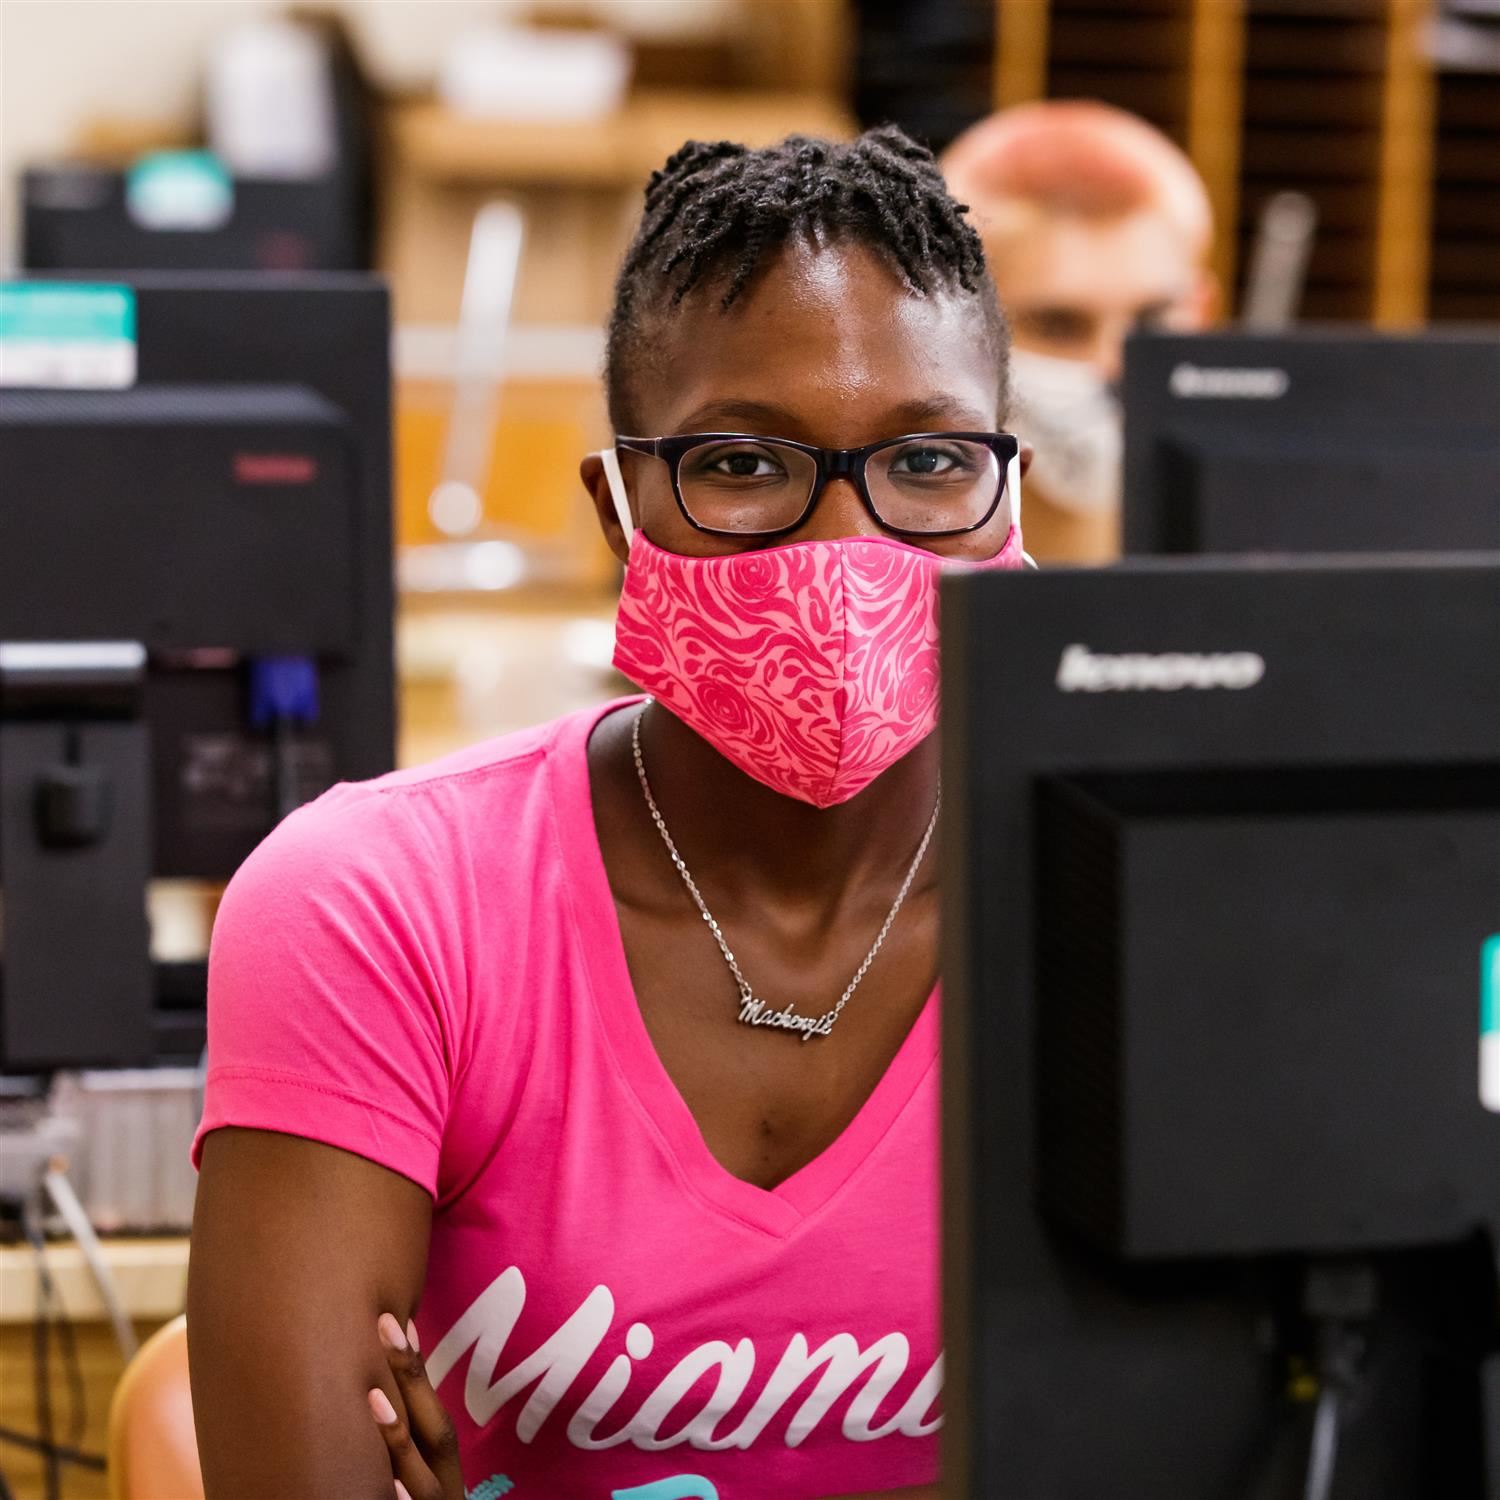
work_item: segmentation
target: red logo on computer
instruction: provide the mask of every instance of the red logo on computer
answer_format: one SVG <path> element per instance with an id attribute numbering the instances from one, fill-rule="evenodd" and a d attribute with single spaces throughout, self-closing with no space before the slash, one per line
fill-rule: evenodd
<path id="1" fill-rule="evenodd" d="M 310 455 L 286 453 L 254 453 L 240 452 L 233 456 L 233 472 L 235 481 L 242 484 L 277 485 L 301 485 L 310 483 L 316 479 L 318 470 L 317 460 Z"/>

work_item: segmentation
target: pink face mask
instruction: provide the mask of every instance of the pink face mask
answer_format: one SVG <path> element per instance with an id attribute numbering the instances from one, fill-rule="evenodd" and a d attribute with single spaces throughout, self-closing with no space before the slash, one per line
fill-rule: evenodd
<path id="1" fill-rule="evenodd" d="M 853 797 L 933 732 L 938 706 L 937 582 L 943 568 L 1016 569 L 1027 560 L 1021 546 L 1016 465 L 1010 474 L 1013 526 L 1000 553 L 987 561 L 956 563 L 894 539 L 859 537 L 807 542 L 705 559 L 663 551 L 633 527 L 613 449 L 603 457 L 617 509 L 631 549 L 616 625 L 615 666 L 745 772 L 780 793 L 826 808 Z"/>

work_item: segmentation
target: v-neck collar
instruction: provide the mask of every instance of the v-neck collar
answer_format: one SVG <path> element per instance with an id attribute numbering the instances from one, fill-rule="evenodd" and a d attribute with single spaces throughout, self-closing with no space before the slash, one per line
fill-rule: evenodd
<path id="1" fill-rule="evenodd" d="M 935 986 L 892 1061 L 844 1131 L 815 1158 L 770 1190 L 736 1177 L 713 1156 L 696 1121 L 650 1039 L 630 975 L 622 935 L 595 824 L 586 748 L 592 733 L 604 716 L 642 701 L 640 697 L 616 701 L 572 718 L 554 743 L 552 769 L 558 818 L 564 832 L 563 845 L 576 871 L 568 893 L 596 1012 L 624 1084 L 670 1155 L 683 1182 L 712 1208 L 768 1235 L 787 1236 L 822 1209 L 869 1159 L 914 1099 L 922 1082 L 936 1065 L 938 1053 L 940 986 Z M 829 1038 L 808 1045 L 829 1045 Z"/>

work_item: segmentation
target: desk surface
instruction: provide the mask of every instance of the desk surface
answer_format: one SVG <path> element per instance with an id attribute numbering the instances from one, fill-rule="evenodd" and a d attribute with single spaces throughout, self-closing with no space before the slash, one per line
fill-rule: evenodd
<path id="1" fill-rule="evenodd" d="M 157 1238 L 123 1238 L 103 1240 L 105 1259 L 116 1280 L 128 1316 L 137 1321 L 162 1321 L 184 1311 L 189 1245 L 186 1236 Z M 75 1242 L 49 1242 L 44 1257 L 68 1320 L 75 1322 L 104 1321 L 107 1312 L 85 1258 Z M 0 1326 L 32 1323 L 37 1310 L 39 1288 L 36 1256 L 30 1245 L 0 1247 Z"/>

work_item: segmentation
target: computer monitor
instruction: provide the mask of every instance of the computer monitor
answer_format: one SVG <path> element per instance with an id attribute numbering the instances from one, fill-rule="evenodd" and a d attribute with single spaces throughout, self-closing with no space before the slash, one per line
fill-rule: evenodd
<path id="1" fill-rule="evenodd" d="M 157 226 L 131 211 L 129 172 L 89 165 L 69 164 L 25 170 L 19 181 L 22 266 L 29 272 L 114 272 L 144 269 L 205 272 L 250 271 L 282 272 L 347 271 L 366 269 L 370 263 L 370 229 L 360 212 L 359 183 L 343 171 L 314 179 L 222 178 L 228 201 L 222 223 Z"/>
<path id="2" fill-rule="evenodd" d="M 1126 554 L 1449 551 L 1500 549 L 1500 330 L 1448 331 L 1403 335 L 1323 329 L 1282 334 L 1135 335 L 1127 343 L 1123 392 L 1125 432 L 1123 541 Z"/>
<path id="3" fill-rule="evenodd" d="M 202 960 L 150 964 L 145 927 L 145 883 L 152 878 L 223 882 L 286 810 L 339 780 L 375 776 L 394 765 L 389 310 L 384 285 L 358 274 L 278 278 L 140 273 L 106 283 L 41 280 L 0 286 L 0 805 L 0 885 L 5 917 L 0 959 L 0 1068 L 10 1072 L 193 1056 L 202 1045 L 205 974 Z"/>
<path id="4" fill-rule="evenodd" d="M 944 582 L 944 1126 L 947 1415 L 943 1469 L 948 1500 L 1018 1496 L 1241 1500 L 1325 1494 L 1369 1500 L 1489 1500 L 1500 1475 L 1500 553 L 1422 559 L 1139 560 L 1112 569 L 956 576 Z M 1308 1467 L 1337 1449 L 1334 1488 L 1304 1488 Z"/>

